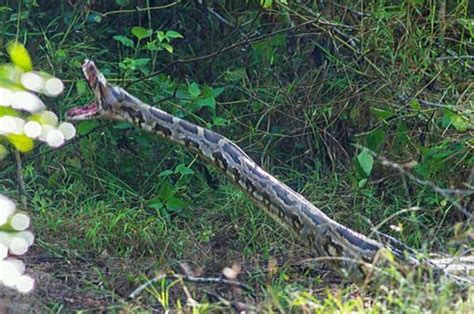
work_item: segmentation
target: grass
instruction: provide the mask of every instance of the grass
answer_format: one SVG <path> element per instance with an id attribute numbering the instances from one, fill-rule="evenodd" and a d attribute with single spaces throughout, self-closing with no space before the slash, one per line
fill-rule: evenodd
<path id="1" fill-rule="evenodd" d="M 472 33 L 462 22 L 473 18 L 467 1 L 452 4 L 441 1 L 394 3 L 352 1 L 344 15 L 337 4 L 317 8 L 307 4 L 274 7 L 241 31 L 269 33 L 274 28 L 288 27 L 285 17 L 297 23 L 314 18 L 313 9 L 335 23 L 353 26 L 357 31 L 340 28 L 361 42 L 355 48 L 347 45 L 347 38 L 326 25 L 317 24 L 225 53 L 222 57 L 177 66 L 149 80 L 131 85 L 130 92 L 166 110 L 212 128 L 234 140 L 271 173 L 301 193 L 336 220 L 368 235 L 374 225 L 423 252 L 459 252 L 472 249 L 470 221 L 454 209 L 452 201 L 376 162 L 369 176 L 361 172 L 354 143 L 361 144 L 401 164 L 415 160 L 417 165 L 407 170 L 442 187 L 473 188 L 468 181 L 473 162 L 471 129 L 463 130 L 464 123 L 472 112 L 472 72 L 457 59 L 438 61 L 450 50 L 459 55 L 473 54 Z M 79 126 L 81 136 L 71 144 L 53 152 L 43 146 L 25 158 L 24 174 L 37 242 L 32 253 L 24 259 L 39 282 L 34 294 L 18 299 L 1 290 L 0 299 L 44 312 L 90 311 L 141 312 L 172 310 L 204 312 L 237 310 L 247 306 L 266 312 L 453 312 L 468 313 L 474 308 L 473 291 L 460 291 L 447 282 L 421 281 L 414 273 L 404 278 L 390 272 L 379 285 L 351 285 L 323 268 L 301 262 L 311 257 L 295 238 L 269 218 L 215 170 L 201 163 L 189 152 L 126 125 L 99 123 Z M 204 55 L 241 39 L 239 33 L 221 26 L 212 16 L 203 19 L 193 4 L 149 12 L 125 12 L 96 21 L 96 13 L 125 8 L 98 2 L 93 9 L 61 3 L 60 10 L 41 0 L 39 8 L 24 1 L 7 3 L 0 16 L 0 24 L 6 39 L 24 38 L 38 66 L 64 79 L 67 86 L 65 97 L 47 106 L 58 112 L 88 101 L 92 96 L 80 81 L 79 63 L 86 57 L 94 57 L 107 75 L 123 85 L 170 64 L 175 59 Z M 133 300 L 127 300 L 128 293 L 160 272 L 188 272 L 219 277 L 224 267 L 241 266 L 237 279 L 253 287 L 255 296 L 225 286 L 201 285 L 179 281 L 161 281 Z M 139 44 L 127 28 L 139 25 L 156 29 L 180 31 L 186 39 L 171 42 L 175 54 L 145 50 L 145 39 Z M 225 92 L 218 97 L 217 107 L 195 108 L 199 101 L 188 101 L 187 88 L 195 80 L 203 91 L 225 86 Z M 237 9 L 215 2 L 210 5 L 226 16 L 253 19 L 257 8 L 249 3 Z M 10 194 L 16 194 L 13 162 L 0 164 L 0 187 Z M 135 40 L 134 48 L 126 47 L 112 38 L 120 34 Z M 12 15 L 20 10 L 30 16 L 17 22 Z M 399 102 L 398 95 L 414 97 L 410 103 Z M 191 168 L 194 173 L 178 172 L 178 165 Z M 468 208 L 470 199 L 458 197 L 457 201 Z M 441 107 L 426 105 L 418 100 L 441 103 Z M 146 57 L 151 59 L 144 66 L 133 65 Z M 445 3 L 446 15 L 439 14 L 439 4 Z M 363 19 L 357 18 L 359 10 L 371 14 Z M 159 103 L 162 98 L 175 94 L 176 98 Z M 401 227 L 399 232 L 391 230 L 390 225 Z M 173 201 L 186 206 L 171 206 Z"/>

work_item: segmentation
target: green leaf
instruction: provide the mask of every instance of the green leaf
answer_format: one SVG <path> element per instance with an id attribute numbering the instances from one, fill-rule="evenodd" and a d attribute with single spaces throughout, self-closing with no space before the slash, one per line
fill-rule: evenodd
<path id="1" fill-rule="evenodd" d="M 194 174 L 194 172 L 191 168 L 184 166 L 186 165 L 181 164 L 176 167 L 176 172 L 181 174 L 183 175 L 187 175 Z"/>
<path id="2" fill-rule="evenodd" d="M 2 101 L 0 99 L 0 118 L 2 116 L 8 115 L 13 116 L 18 116 L 19 114 L 16 110 L 10 107 L 7 107 L 1 106 L 2 105 Z"/>
<path id="3" fill-rule="evenodd" d="M 212 88 L 212 95 L 215 99 L 216 98 L 224 92 L 224 88 L 223 87 L 220 87 L 216 88 Z"/>
<path id="4" fill-rule="evenodd" d="M 127 37 L 125 36 L 119 35 L 115 35 L 117 36 L 113 36 L 113 40 L 114 39 L 119 42 L 123 45 L 127 47 L 133 47 L 134 45 L 133 41 Z"/>
<path id="5" fill-rule="evenodd" d="M 90 93 L 89 89 L 88 88 L 87 82 L 84 80 L 80 80 L 76 82 L 76 87 L 78 94 L 86 94 Z"/>
<path id="6" fill-rule="evenodd" d="M 161 42 L 165 39 L 167 39 L 167 38 L 164 32 L 162 31 L 158 31 L 156 32 L 158 40 Z"/>
<path id="7" fill-rule="evenodd" d="M 158 210 L 163 208 L 163 202 L 158 198 L 154 198 L 148 202 L 148 206 L 154 209 L 156 209 Z"/>
<path id="8" fill-rule="evenodd" d="M 186 205 L 185 201 L 179 198 L 173 197 L 166 202 L 166 207 L 171 210 L 174 211 L 176 211 L 184 208 Z"/>
<path id="9" fill-rule="evenodd" d="M 414 99 L 409 103 L 411 104 L 409 104 L 411 108 L 417 111 L 420 111 L 421 107 L 421 106 L 418 100 Z"/>
<path id="10" fill-rule="evenodd" d="M 468 119 L 461 115 L 455 113 L 450 110 L 446 109 L 445 109 L 443 118 L 442 123 L 443 127 L 446 127 L 453 126 L 457 131 L 464 132 L 473 127 L 469 121 Z"/>
<path id="11" fill-rule="evenodd" d="M 159 198 L 163 201 L 165 202 L 172 198 L 174 196 L 175 192 L 174 188 L 172 188 L 172 187 L 168 181 L 169 180 L 164 180 L 161 185 L 159 193 Z"/>
<path id="12" fill-rule="evenodd" d="M 168 32 L 167 30 L 165 36 L 169 38 L 185 38 L 178 32 L 173 30 L 169 30 Z"/>
<path id="13" fill-rule="evenodd" d="M 213 125 L 218 126 L 226 126 L 230 124 L 229 120 L 226 119 L 221 117 L 213 117 Z"/>
<path id="14" fill-rule="evenodd" d="M 87 134 L 100 124 L 98 123 L 100 122 L 93 120 L 85 120 L 87 121 L 83 121 L 78 124 L 76 129 L 78 135 L 83 135 Z"/>
<path id="15" fill-rule="evenodd" d="M 87 17 L 87 22 L 98 23 L 100 23 L 102 20 L 102 15 L 94 12 L 90 12 L 88 16 Z"/>
<path id="16" fill-rule="evenodd" d="M 170 53 L 173 53 L 173 47 L 169 44 L 165 43 L 161 43 L 160 47 L 161 46 L 164 49 Z"/>
<path id="17" fill-rule="evenodd" d="M 246 78 L 247 77 L 247 73 L 245 68 L 238 68 L 234 70 L 227 70 L 224 75 L 224 77 L 225 81 L 230 82 L 237 82 L 242 80 Z"/>
<path id="18" fill-rule="evenodd" d="M 369 133 L 367 137 L 367 147 L 375 152 L 385 140 L 385 132 L 384 130 L 379 128 Z"/>
<path id="19" fill-rule="evenodd" d="M 7 46 L 7 50 L 12 62 L 19 67 L 25 71 L 31 71 L 33 67 L 30 55 L 29 54 L 25 47 L 21 44 L 17 42 L 12 42 Z"/>
<path id="20" fill-rule="evenodd" d="M 390 117 L 394 115 L 394 114 L 392 111 L 384 109 L 376 108 L 371 108 L 371 112 L 372 110 L 376 116 L 381 120 L 385 120 Z"/>
<path id="21" fill-rule="evenodd" d="M 21 21 L 22 20 L 28 19 L 28 18 L 30 14 L 30 11 L 27 10 L 20 13 L 21 14 L 15 13 L 11 14 L 10 19 L 8 20 L 16 22 L 19 20 Z"/>
<path id="22" fill-rule="evenodd" d="M 261 6 L 265 9 L 270 9 L 272 5 L 273 1 L 274 0 L 260 0 L 260 2 Z"/>
<path id="23" fill-rule="evenodd" d="M 365 186 L 368 180 L 366 179 L 361 179 L 358 183 L 358 187 L 361 188 Z"/>
<path id="24" fill-rule="evenodd" d="M 131 33 L 140 40 L 147 37 L 151 36 L 153 32 L 151 29 L 147 29 L 139 26 L 135 26 L 131 28 Z"/>
<path id="25" fill-rule="evenodd" d="M 162 49 L 157 46 L 156 40 L 148 42 L 147 42 L 145 46 L 144 47 L 149 50 L 152 51 L 160 50 Z"/>
<path id="26" fill-rule="evenodd" d="M 18 151 L 23 152 L 27 152 L 32 150 L 34 146 L 34 143 L 32 139 L 22 134 L 21 135 L 17 134 L 9 134 L 6 136 L 9 141 Z"/>
<path id="27" fill-rule="evenodd" d="M 358 162 L 360 166 L 368 178 L 373 168 L 374 159 L 373 157 L 367 149 L 363 149 L 361 153 L 358 154 L 357 159 Z"/>
<path id="28" fill-rule="evenodd" d="M 198 99 L 196 102 L 199 108 L 207 107 L 211 109 L 215 110 L 216 102 L 214 98 L 212 97 L 205 97 L 207 98 Z"/>
<path id="29" fill-rule="evenodd" d="M 169 169 L 162 171 L 159 175 L 159 177 L 166 177 L 171 175 L 175 172 L 173 170 Z"/>
<path id="30" fill-rule="evenodd" d="M 397 128 L 395 132 L 395 139 L 397 142 L 397 147 L 403 149 L 410 143 L 410 138 L 409 136 L 410 130 L 407 125 L 404 121 L 399 121 L 397 124 Z"/>
<path id="31" fill-rule="evenodd" d="M 129 129 L 133 127 L 132 124 L 131 124 L 127 122 L 120 122 L 122 123 L 118 123 L 113 126 L 114 129 Z"/>
<path id="32" fill-rule="evenodd" d="M 197 83 L 193 82 L 188 87 L 188 91 L 190 95 L 194 98 L 198 97 L 201 93 L 201 91 Z"/>

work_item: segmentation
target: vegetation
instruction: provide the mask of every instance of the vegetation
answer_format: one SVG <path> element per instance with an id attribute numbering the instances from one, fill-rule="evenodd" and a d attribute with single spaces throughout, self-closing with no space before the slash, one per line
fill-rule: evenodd
<path id="1" fill-rule="evenodd" d="M 474 77 L 474 8 L 469 0 L 393 1 L 181 1 L 162 3 L 147 0 L 75 1 L 8 0 L 0 6 L 0 64 L 9 61 L 5 45 L 14 40 L 24 43 L 38 67 L 62 79 L 66 90 L 47 106 L 60 114 L 93 98 L 79 70 L 84 58 L 93 58 L 108 78 L 150 104 L 218 132 L 236 141 L 253 159 L 341 223 L 375 238 L 377 230 L 391 235 L 423 254 L 435 252 L 458 256 L 472 256 L 473 242 L 472 196 L 474 183 L 473 131 Z M 191 153 L 123 123 L 116 124 L 91 120 L 77 124 L 77 138 L 57 150 L 43 145 L 24 155 L 22 175 L 36 242 L 24 260 L 37 285 L 33 293 L 18 298 L 0 288 L 0 303 L 16 309 L 60 312 L 73 310 L 144 311 L 180 310 L 185 311 L 242 310 L 312 312 L 471 312 L 474 308 L 473 289 L 462 290 L 445 281 L 421 280 L 414 274 L 394 275 L 379 285 L 350 285 L 326 270 L 305 261 L 312 257 L 283 229 L 253 205 L 247 197 Z M 159 274 L 172 272 L 193 276 L 234 278 L 250 287 L 252 292 L 233 286 L 162 279 L 131 300 L 127 296 L 140 285 Z M 17 195 L 16 163 L 12 154 L 0 162 L 0 194 Z"/>

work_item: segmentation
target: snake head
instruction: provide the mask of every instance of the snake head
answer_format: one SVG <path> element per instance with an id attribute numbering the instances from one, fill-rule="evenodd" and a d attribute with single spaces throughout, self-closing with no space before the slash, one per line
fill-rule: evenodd
<path id="1" fill-rule="evenodd" d="M 66 112 L 66 115 L 69 120 L 76 120 L 74 121 L 105 118 L 109 118 L 113 117 L 113 107 L 120 104 L 120 88 L 110 85 L 103 74 L 98 69 L 93 61 L 86 59 L 82 66 L 83 73 L 89 87 L 95 95 L 95 100 L 84 106 L 74 107 L 70 109 Z"/>

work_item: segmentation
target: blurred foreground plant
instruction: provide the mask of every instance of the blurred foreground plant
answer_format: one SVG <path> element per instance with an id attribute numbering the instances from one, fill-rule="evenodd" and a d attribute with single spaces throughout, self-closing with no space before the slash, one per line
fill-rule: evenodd
<path id="1" fill-rule="evenodd" d="M 59 147 L 67 140 L 75 136 L 76 130 L 72 124 L 65 122 L 59 124 L 57 114 L 46 110 L 46 106 L 37 94 L 42 94 L 55 97 L 63 91 L 63 83 L 57 78 L 45 73 L 33 71 L 31 58 L 23 45 L 16 43 L 10 43 L 7 48 L 12 64 L 0 65 L 0 160 L 7 156 L 10 145 L 15 149 L 21 152 L 27 152 L 33 150 L 35 139 L 46 143 L 52 147 Z M 25 274 L 25 265 L 21 260 L 11 257 L 25 254 L 34 241 L 34 236 L 32 232 L 26 230 L 30 225 L 30 218 L 27 213 L 17 210 L 16 204 L 8 198 L 0 194 L 0 283 L 8 287 L 14 288 L 23 293 L 29 292 L 33 289 L 34 281 L 30 276 Z"/>
<path id="2" fill-rule="evenodd" d="M 0 195 L 0 283 L 11 288 L 16 288 L 19 292 L 27 293 L 33 289 L 34 281 L 29 275 L 24 274 L 25 270 L 25 264 L 20 260 L 12 257 L 9 255 L 21 255 L 25 254 L 34 241 L 34 236 L 32 232 L 26 230 L 30 225 L 30 217 L 25 213 L 18 211 L 14 202 L 5 196 Z"/>
<path id="3" fill-rule="evenodd" d="M 0 158 L 5 157 L 8 151 L 4 144 L 9 143 L 20 152 L 27 152 L 33 149 L 35 139 L 45 142 L 52 147 L 58 147 L 64 144 L 65 140 L 73 138 L 76 132 L 74 126 L 67 122 L 58 124 L 58 118 L 55 113 L 46 110 L 45 104 L 36 94 L 40 93 L 49 96 L 56 96 L 62 92 L 63 84 L 59 79 L 42 72 L 32 71 L 32 63 L 28 53 L 22 45 L 17 43 L 10 43 L 7 49 L 13 64 L 0 65 Z"/>

